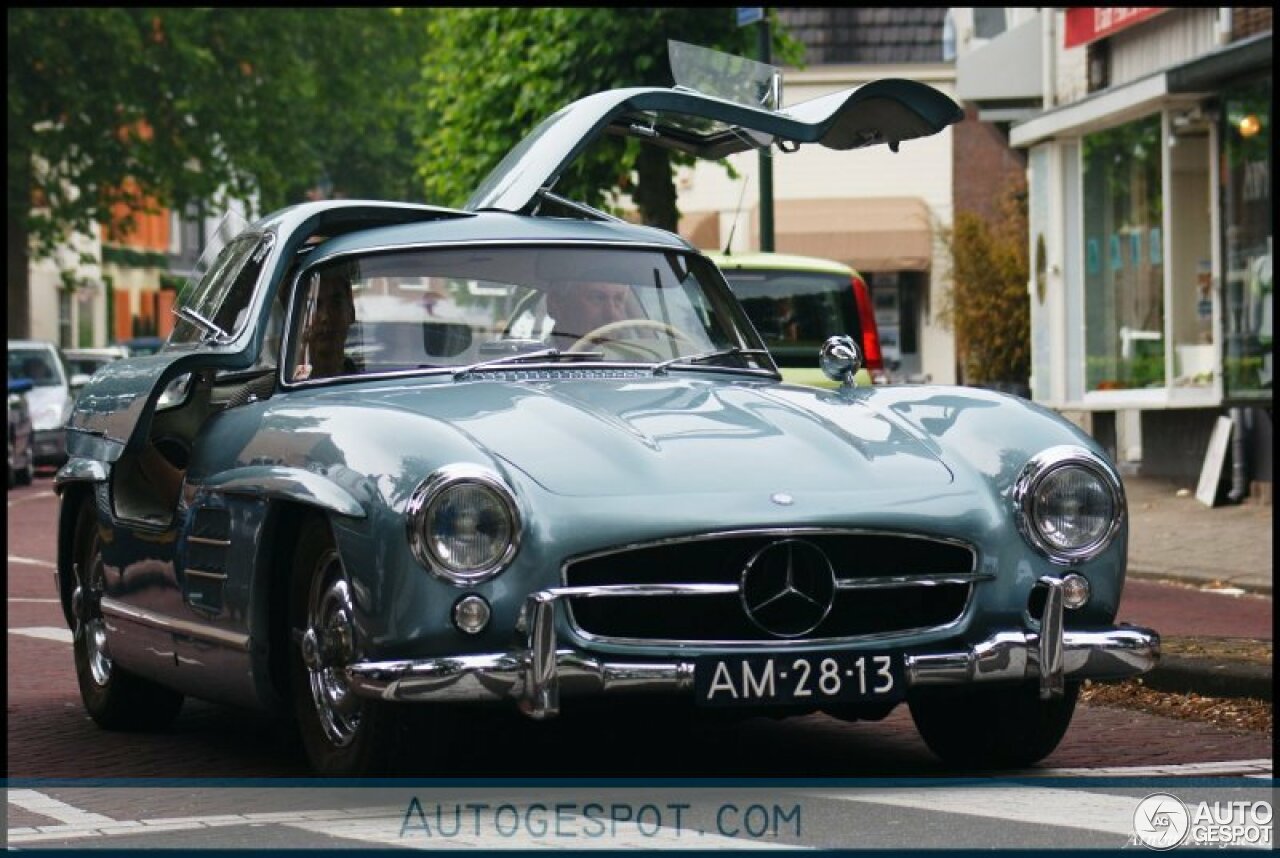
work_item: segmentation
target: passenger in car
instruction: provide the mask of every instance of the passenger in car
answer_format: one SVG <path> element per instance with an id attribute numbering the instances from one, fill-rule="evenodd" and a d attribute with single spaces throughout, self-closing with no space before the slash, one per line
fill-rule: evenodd
<path id="1" fill-rule="evenodd" d="M 630 288 L 624 284 L 597 281 L 564 283 L 549 292 L 547 300 L 547 311 L 555 322 L 551 339 L 556 348 L 567 349 L 588 334 L 607 324 L 632 317 L 629 308 Z"/>
<path id="2" fill-rule="evenodd" d="M 356 371 L 354 363 L 345 355 L 345 346 L 348 333 L 356 318 L 351 283 L 344 268 L 328 269 L 313 276 L 305 306 L 306 319 L 300 336 L 292 380 L 299 381 L 352 373 Z"/>

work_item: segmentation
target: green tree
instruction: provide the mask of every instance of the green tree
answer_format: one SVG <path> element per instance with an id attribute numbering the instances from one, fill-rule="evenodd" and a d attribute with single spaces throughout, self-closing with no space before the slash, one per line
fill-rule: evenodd
<path id="1" fill-rule="evenodd" d="M 141 212 L 152 198 L 161 206 L 180 208 L 192 200 L 255 199 L 266 209 L 296 201 L 323 179 L 339 194 L 413 198 L 410 115 L 406 107 L 426 43 L 424 10 L 356 9 L 55 9 L 8 9 L 8 303 L 10 336 L 27 333 L 29 251 L 45 256 L 72 232 L 107 222 L 116 202 Z"/>
<path id="2" fill-rule="evenodd" d="M 1011 383 L 1026 384 L 1030 370 L 1030 299 L 1026 288 L 1029 280 L 1027 194 L 1025 182 L 1015 178 L 1002 190 L 996 216 L 989 221 L 974 213 L 963 210 L 956 215 L 954 226 L 942 234 L 952 256 L 952 282 L 942 316 L 954 326 L 963 382 L 973 384 Z"/>
<path id="3" fill-rule="evenodd" d="M 418 170 L 429 199 L 443 205 L 461 205 L 484 177 L 513 146 L 543 118 L 574 100 L 598 91 L 625 86 L 669 86 L 673 83 L 667 61 L 668 38 L 752 57 L 757 35 L 754 27 L 738 28 L 731 8 L 454 8 L 437 10 L 430 25 L 430 53 L 425 59 L 425 77 Z M 556 193 L 598 207 L 611 189 L 630 192 L 644 222 L 674 231 L 678 218 L 672 165 L 689 161 L 660 148 L 607 137 L 589 148 L 561 177 Z M 779 62 L 798 63 L 803 47 L 775 26 L 773 52 Z"/>

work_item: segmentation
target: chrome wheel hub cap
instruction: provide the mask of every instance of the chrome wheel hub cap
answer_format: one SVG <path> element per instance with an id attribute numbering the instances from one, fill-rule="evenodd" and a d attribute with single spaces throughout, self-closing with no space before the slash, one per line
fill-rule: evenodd
<path id="1" fill-rule="evenodd" d="M 76 635 L 82 639 L 92 680 L 99 687 L 106 686 L 111 677 L 112 664 L 107 647 L 105 622 L 102 617 L 99 605 L 101 594 L 102 569 L 100 559 L 95 550 L 91 567 L 88 571 L 87 578 L 78 575 L 82 583 L 77 586 L 72 597 L 72 608 L 76 623 Z"/>
<path id="2" fill-rule="evenodd" d="M 354 652 L 352 625 L 353 612 L 349 585 L 336 552 L 331 549 L 320 558 L 308 606 L 307 626 L 301 637 L 302 658 L 307 669 L 312 700 L 321 726 L 330 742 L 337 746 L 346 746 L 354 739 L 359 728 L 363 704 L 350 689 L 345 673 L 345 666 L 351 662 Z"/>

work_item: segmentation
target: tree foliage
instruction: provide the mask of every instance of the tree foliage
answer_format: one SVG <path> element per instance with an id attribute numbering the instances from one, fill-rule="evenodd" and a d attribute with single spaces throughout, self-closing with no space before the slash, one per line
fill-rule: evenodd
<path id="1" fill-rule="evenodd" d="M 628 86 L 669 86 L 673 83 L 667 61 L 667 40 L 674 39 L 741 55 L 754 56 L 756 29 L 737 27 L 732 8 L 453 8 L 437 10 L 430 25 L 431 52 L 425 59 L 426 90 L 421 105 L 421 137 L 427 142 L 419 152 L 418 173 L 432 203 L 460 206 L 489 171 L 538 121 L 574 100 L 602 90 Z M 674 230 L 678 215 L 672 178 L 672 160 L 667 151 L 607 138 L 590 147 L 559 180 L 557 193 L 594 206 L 602 206 L 609 190 L 630 192 L 645 222 Z M 799 61 L 801 46 L 775 28 L 774 55 L 787 63 Z"/>
<path id="2" fill-rule="evenodd" d="M 214 200 L 220 192 L 270 208 L 298 200 L 321 181 L 338 193 L 415 198 L 412 176 L 409 102 L 426 36 L 423 10 L 357 9 L 27 8 L 8 10 L 8 237 L 11 332 L 16 301 L 25 326 L 27 250 L 31 237 L 40 256 L 62 243 L 70 232 L 109 221 L 113 203 L 141 211 L 148 205 L 180 207 L 192 200 Z"/>
<path id="3" fill-rule="evenodd" d="M 1029 274 L 1027 192 L 1024 180 L 1014 179 L 1002 190 L 996 216 L 989 221 L 970 211 L 958 212 L 953 227 L 942 234 L 952 256 L 952 284 L 944 314 L 953 325 L 965 383 L 980 384 L 1006 382 L 1025 384 L 1030 374 L 1030 300 L 1027 289 Z"/>

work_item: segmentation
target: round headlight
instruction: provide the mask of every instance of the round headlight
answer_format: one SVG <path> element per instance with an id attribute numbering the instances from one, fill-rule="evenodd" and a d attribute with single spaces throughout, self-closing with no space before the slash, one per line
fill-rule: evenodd
<path id="1" fill-rule="evenodd" d="M 1090 559 L 1106 548 L 1118 530 L 1125 514 L 1122 489 L 1102 460 L 1082 448 L 1067 447 L 1048 450 L 1034 458 L 1026 467 L 1015 488 L 1015 499 L 1019 506 L 1019 524 L 1029 542 L 1055 562 L 1067 564 Z"/>
<path id="2" fill-rule="evenodd" d="M 486 580 L 502 571 L 514 555 L 519 540 L 520 522 L 514 498 L 503 482 L 493 472 L 474 466 L 454 466 L 438 472 L 419 485 L 409 501 L 407 522 L 410 545 L 419 561 L 449 582 L 463 586 Z"/>

